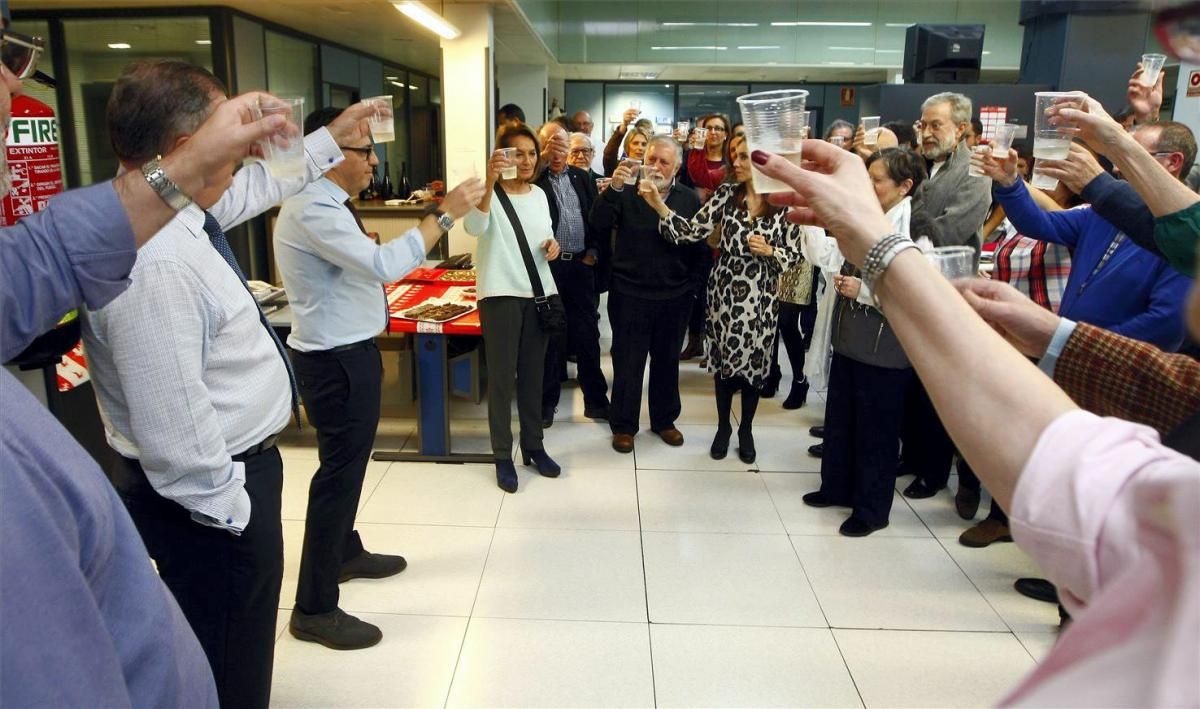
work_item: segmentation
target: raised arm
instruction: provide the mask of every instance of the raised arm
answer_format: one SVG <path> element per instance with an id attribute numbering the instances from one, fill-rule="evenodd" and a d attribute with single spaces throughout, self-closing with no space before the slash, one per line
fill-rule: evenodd
<path id="1" fill-rule="evenodd" d="M 674 244 L 698 243 L 707 239 L 721 225 L 721 216 L 733 193 L 731 186 L 722 186 L 701 208 L 690 220 L 677 214 L 666 205 L 657 189 L 639 189 L 639 194 L 659 215 L 659 234 L 668 241 Z"/>

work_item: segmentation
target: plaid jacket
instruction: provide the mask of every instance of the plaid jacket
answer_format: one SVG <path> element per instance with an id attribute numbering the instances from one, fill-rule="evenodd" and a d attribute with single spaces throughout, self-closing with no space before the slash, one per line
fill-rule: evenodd
<path id="1" fill-rule="evenodd" d="M 1080 322 L 1068 340 L 1055 366 L 1054 379 L 1079 406 L 1097 415 L 1117 417 L 1151 426 L 1164 436 L 1200 410 L 1200 363 L 1186 355 L 1165 353 L 1152 345 Z"/>
<path id="2" fill-rule="evenodd" d="M 1071 254 L 1067 247 L 1049 242 L 1036 240 L 1019 234 L 1006 219 L 1001 228 L 1003 233 L 997 240 L 994 255 L 994 268 L 993 279 L 1009 283 L 1043 307 L 1057 314 L 1071 269 Z"/>

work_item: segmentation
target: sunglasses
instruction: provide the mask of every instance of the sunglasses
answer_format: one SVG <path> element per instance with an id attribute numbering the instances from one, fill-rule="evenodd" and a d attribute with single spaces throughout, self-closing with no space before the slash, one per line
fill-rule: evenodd
<path id="1" fill-rule="evenodd" d="M 45 45 L 44 40 L 39 37 L 32 37 L 5 30 L 0 30 L 0 53 L 3 65 L 19 79 L 23 80 L 37 75 L 37 64 Z"/>

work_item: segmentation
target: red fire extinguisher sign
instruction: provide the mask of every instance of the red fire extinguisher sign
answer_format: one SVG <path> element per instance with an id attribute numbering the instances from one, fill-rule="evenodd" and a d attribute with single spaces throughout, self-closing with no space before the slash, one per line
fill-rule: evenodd
<path id="1" fill-rule="evenodd" d="M 62 191 L 63 183 L 60 164 L 57 121 L 51 108 L 38 100 L 23 95 L 14 97 L 12 104 L 12 117 L 6 137 L 7 158 L 12 181 L 9 193 L 3 200 L 0 221 L 4 226 L 11 225 L 21 218 L 42 210 L 52 196 Z"/>

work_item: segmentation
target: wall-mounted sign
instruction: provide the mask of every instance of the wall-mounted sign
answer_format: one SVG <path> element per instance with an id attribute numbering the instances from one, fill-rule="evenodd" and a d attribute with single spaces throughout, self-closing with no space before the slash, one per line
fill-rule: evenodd
<path id="1" fill-rule="evenodd" d="M 1189 75 L 1186 93 L 1187 97 L 1193 97 L 1200 96 L 1200 70 L 1191 70 Z"/>
<path id="2" fill-rule="evenodd" d="M 841 107 L 853 107 L 855 102 L 855 88 L 851 87 L 842 87 L 840 91 L 840 103 Z"/>

